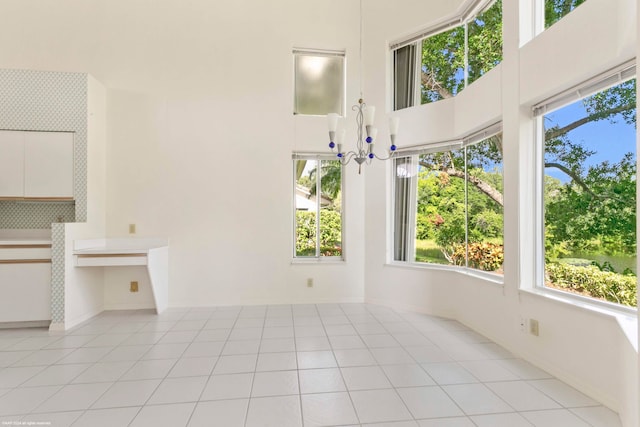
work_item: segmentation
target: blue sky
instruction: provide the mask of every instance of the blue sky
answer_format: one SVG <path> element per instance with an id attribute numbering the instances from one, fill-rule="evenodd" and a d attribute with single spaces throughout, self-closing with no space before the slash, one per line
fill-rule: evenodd
<path id="1" fill-rule="evenodd" d="M 611 163 L 618 162 L 626 153 L 631 152 L 635 155 L 636 149 L 636 134 L 635 127 L 626 123 L 620 114 L 614 117 L 616 123 L 612 124 L 610 120 L 604 120 L 588 123 L 577 128 L 568 133 L 569 138 L 575 143 L 581 143 L 585 148 L 597 152 L 587 159 L 586 165 L 593 165 L 608 159 Z M 578 101 L 546 115 L 545 122 L 546 127 L 557 125 L 564 126 L 587 115 L 586 110 L 582 101 Z M 557 169 L 546 169 L 546 174 L 559 179 L 563 182 L 567 182 L 569 178 Z"/>

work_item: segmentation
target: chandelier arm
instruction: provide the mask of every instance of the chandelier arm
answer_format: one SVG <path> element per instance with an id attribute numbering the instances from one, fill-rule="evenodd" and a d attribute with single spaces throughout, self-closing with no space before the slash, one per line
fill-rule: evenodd
<path id="1" fill-rule="evenodd" d="M 374 153 L 375 158 L 379 160 L 383 160 L 384 161 L 389 160 L 396 157 L 397 156 L 397 152 L 395 151 L 391 151 L 387 157 L 381 157 Z"/>
<path id="2" fill-rule="evenodd" d="M 349 163 L 353 158 L 357 156 L 357 154 L 353 151 L 348 151 L 350 152 L 343 153 L 343 156 L 340 160 L 343 165 L 345 165 Z"/>

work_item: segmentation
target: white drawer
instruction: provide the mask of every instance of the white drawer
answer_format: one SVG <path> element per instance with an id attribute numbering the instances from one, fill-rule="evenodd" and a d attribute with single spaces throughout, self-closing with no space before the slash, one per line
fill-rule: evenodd
<path id="1" fill-rule="evenodd" d="M 51 259 L 51 245 L 0 245 L 0 261 L 17 260 L 38 260 Z"/>

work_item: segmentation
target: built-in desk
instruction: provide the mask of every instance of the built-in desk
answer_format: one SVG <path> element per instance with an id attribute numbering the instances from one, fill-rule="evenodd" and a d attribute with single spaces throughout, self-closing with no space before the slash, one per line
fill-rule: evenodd
<path id="1" fill-rule="evenodd" d="M 157 313 L 164 311 L 168 305 L 168 239 L 158 238 L 108 238 L 106 239 L 87 239 L 74 241 L 74 263 L 76 267 L 142 266 L 146 266 L 149 277 Z"/>

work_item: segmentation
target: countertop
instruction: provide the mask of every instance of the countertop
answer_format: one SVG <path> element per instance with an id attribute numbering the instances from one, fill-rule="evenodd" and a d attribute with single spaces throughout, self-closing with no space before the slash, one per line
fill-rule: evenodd
<path id="1" fill-rule="evenodd" d="M 98 239 L 78 240 L 74 241 L 74 255 L 105 254 L 136 254 L 147 253 L 151 250 L 168 246 L 168 239 L 158 238 L 109 238 L 105 239 Z"/>

